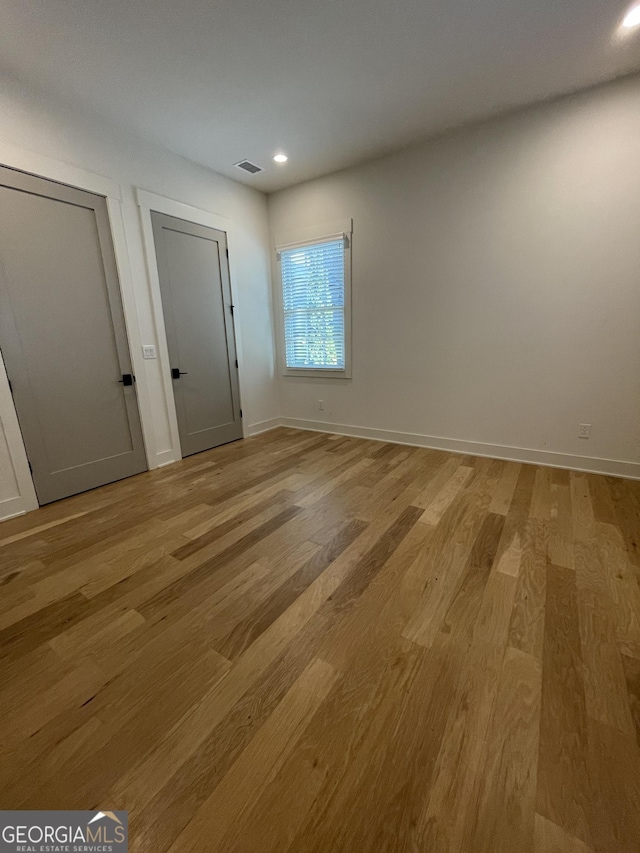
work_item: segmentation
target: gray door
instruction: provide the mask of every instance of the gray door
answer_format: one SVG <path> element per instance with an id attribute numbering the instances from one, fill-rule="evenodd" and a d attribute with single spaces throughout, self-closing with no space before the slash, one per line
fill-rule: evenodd
<path id="1" fill-rule="evenodd" d="M 152 221 L 180 439 L 183 457 L 242 437 L 235 342 L 225 233 L 152 211 Z"/>
<path id="2" fill-rule="evenodd" d="M 134 384 L 124 385 L 123 376 L 132 374 L 105 198 L 0 166 L 0 342 L 39 502 L 43 504 L 147 470 Z"/>

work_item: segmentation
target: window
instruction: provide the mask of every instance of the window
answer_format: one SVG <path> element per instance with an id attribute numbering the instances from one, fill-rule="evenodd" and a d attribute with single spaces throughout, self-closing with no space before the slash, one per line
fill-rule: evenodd
<path id="1" fill-rule="evenodd" d="M 345 233 L 312 242 L 281 247 L 278 252 L 282 293 L 284 348 L 284 372 L 291 375 L 320 375 L 349 376 L 349 345 L 350 341 L 349 292 L 349 238 Z"/>

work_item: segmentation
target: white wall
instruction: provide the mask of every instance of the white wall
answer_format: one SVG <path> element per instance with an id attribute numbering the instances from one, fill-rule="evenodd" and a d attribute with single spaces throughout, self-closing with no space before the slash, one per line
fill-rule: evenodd
<path id="1" fill-rule="evenodd" d="M 330 422 L 336 430 L 500 456 L 640 476 L 640 387 L 640 78 L 636 77 L 440 137 L 425 145 L 271 195 L 269 209 L 273 239 L 324 222 L 353 216 L 353 380 L 279 378 L 281 414 L 287 423 L 310 426 Z M 589 441 L 577 438 L 579 423 L 593 424 Z M 324 412 L 318 412 L 317 399 L 324 399 Z"/>
<path id="2" fill-rule="evenodd" d="M 230 218 L 233 222 L 232 268 L 245 425 L 256 430 L 282 416 L 287 423 L 314 427 L 327 423 L 336 430 L 463 450 L 640 476 L 640 159 L 640 78 L 636 77 L 442 137 L 411 150 L 277 193 L 268 200 L 274 237 L 353 216 L 353 380 L 301 379 L 274 375 L 266 197 L 116 129 L 5 81 L 0 94 L 0 161 L 12 166 L 10 152 L 18 149 L 23 164 L 33 151 L 34 172 L 41 155 L 108 177 L 121 186 L 123 216 L 141 337 L 145 343 L 156 340 L 135 192 L 136 186 Z M 0 422 L 0 518 L 23 509 L 24 478 L 14 472 L 5 436 L 16 436 L 16 423 Z M 167 407 L 157 362 L 146 361 L 142 380 L 149 396 L 158 454 L 166 454 L 170 441 Z M 578 423 L 593 424 L 590 441 L 577 439 Z M 0 369 L 0 402 L 9 398 L 4 375 Z M 317 399 L 324 399 L 324 413 L 317 410 Z"/>
<path id="3" fill-rule="evenodd" d="M 139 187 L 229 218 L 232 222 L 233 241 L 230 245 L 232 283 L 237 309 L 235 313 L 240 369 L 241 392 L 245 429 L 251 432 L 278 415 L 275 389 L 268 238 L 267 205 L 265 196 L 164 150 L 146 143 L 119 129 L 98 124 L 90 115 L 83 115 L 5 80 L 0 95 L 0 162 L 12 166 L 13 151 L 19 152 L 20 167 L 38 171 L 42 155 L 106 177 L 120 185 L 123 217 L 141 338 L 146 344 L 156 341 L 139 216 L 133 189 Z M 153 424 L 145 427 L 153 430 L 158 458 L 166 459 L 171 443 L 167 406 L 173 403 L 165 398 L 158 361 L 144 361 L 144 376 L 136 376 L 148 397 Z M 17 479 L 9 457 L 5 434 L 14 425 L 0 422 L 0 519 L 24 508 Z M 0 370 L 0 396 L 3 392 L 4 373 Z"/>

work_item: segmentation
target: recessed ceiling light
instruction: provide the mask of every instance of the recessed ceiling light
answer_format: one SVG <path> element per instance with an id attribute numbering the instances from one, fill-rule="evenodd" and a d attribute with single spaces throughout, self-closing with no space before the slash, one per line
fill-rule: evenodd
<path id="1" fill-rule="evenodd" d="M 282 153 L 281 153 L 274 155 L 273 160 L 278 163 L 283 163 L 287 162 L 288 158 L 288 156 Z"/>
<path id="2" fill-rule="evenodd" d="M 623 20 L 622 27 L 626 29 L 631 29 L 640 26 L 640 4 L 636 4 L 628 11 Z"/>

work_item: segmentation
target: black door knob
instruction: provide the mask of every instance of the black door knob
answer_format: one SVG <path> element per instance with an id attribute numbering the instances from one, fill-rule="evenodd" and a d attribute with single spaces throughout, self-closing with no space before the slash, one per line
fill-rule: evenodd
<path id="1" fill-rule="evenodd" d="M 171 371 L 171 375 L 173 379 L 179 379 L 181 375 L 187 375 L 187 372 L 183 372 L 178 369 L 180 368 L 172 368 Z"/>
<path id="2" fill-rule="evenodd" d="M 123 374 L 121 380 L 117 381 L 125 386 L 132 386 L 135 380 L 135 376 L 131 374 L 127 373 L 128 374 Z"/>

